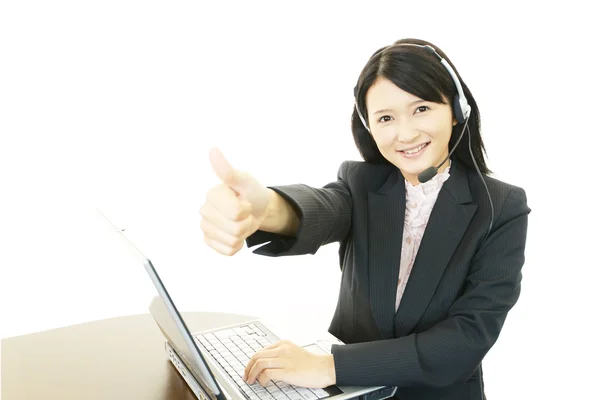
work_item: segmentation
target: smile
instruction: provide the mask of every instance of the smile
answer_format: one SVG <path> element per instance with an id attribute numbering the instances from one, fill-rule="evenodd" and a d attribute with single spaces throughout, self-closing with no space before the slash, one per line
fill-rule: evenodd
<path id="1" fill-rule="evenodd" d="M 405 157 L 410 158 L 412 158 L 417 157 L 423 153 L 426 148 L 430 143 L 429 141 L 428 143 L 424 143 L 414 148 L 407 150 L 401 150 L 397 152 L 401 154 Z"/>

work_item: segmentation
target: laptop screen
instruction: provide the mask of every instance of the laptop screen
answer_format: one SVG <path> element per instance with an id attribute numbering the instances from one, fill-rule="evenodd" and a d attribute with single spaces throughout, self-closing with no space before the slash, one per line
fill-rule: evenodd
<path id="1" fill-rule="evenodd" d="M 208 367 L 193 338 L 188 328 L 172 300 L 150 259 L 143 254 L 124 233 L 124 229 L 117 228 L 113 222 L 103 213 L 99 209 L 98 211 L 102 216 L 120 235 L 126 243 L 128 248 L 134 253 L 136 258 L 142 263 L 160 296 L 154 298 L 151 304 L 151 312 L 160 329 L 190 371 L 209 397 L 215 400 L 226 400 L 225 395 L 220 389 L 213 374 Z"/>
<path id="2" fill-rule="evenodd" d="M 152 302 L 150 308 L 153 316 L 163 334 L 167 339 L 191 372 L 210 397 L 220 400 L 224 400 L 225 396 L 221 391 L 217 384 L 213 374 L 207 366 L 205 361 L 196 344 L 188 328 L 163 284 L 150 260 L 146 259 L 144 265 L 159 294 L 159 297 L 155 297 Z"/>

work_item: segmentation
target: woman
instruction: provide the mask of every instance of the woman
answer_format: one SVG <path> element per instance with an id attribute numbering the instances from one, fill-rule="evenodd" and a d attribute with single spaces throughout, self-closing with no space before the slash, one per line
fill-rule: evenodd
<path id="1" fill-rule="evenodd" d="M 270 257 L 316 253 L 320 246 L 339 241 L 339 260 L 342 272 L 339 300 L 329 331 L 346 344 L 332 347 L 332 355 L 316 356 L 285 340 L 257 352 L 247 365 L 245 378 L 250 384 L 258 380 L 263 386 L 270 380 L 310 387 L 324 387 L 330 385 L 397 385 L 396 397 L 403 399 L 484 399 L 481 362 L 499 336 L 505 318 L 519 297 L 529 210 L 524 190 L 490 177 L 485 161 L 477 103 L 443 52 L 429 42 L 406 38 L 375 53 L 363 68 L 355 90 L 355 107 L 352 118 L 352 136 L 365 162 L 343 161 L 336 181 L 318 189 L 300 184 L 265 188 L 248 174 L 233 169 L 216 149 L 211 151 L 211 164 L 223 183 L 211 189 L 201 212 L 206 243 L 219 252 L 231 256 L 244 247 L 267 243 L 253 252 Z"/>

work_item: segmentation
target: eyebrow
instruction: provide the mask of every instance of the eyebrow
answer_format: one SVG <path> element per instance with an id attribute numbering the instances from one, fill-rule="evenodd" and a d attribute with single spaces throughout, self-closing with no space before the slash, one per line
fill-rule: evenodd
<path id="1" fill-rule="evenodd" d="M 372 115 L 376 115 L 381 113 L 393 111 L 392 109 L 382 109 L 373 113 Z M 409 104 L 408 106 L 412 106 L 416 104 L 426 102 L 425 100 L 420 99 L 415 101 L 414 101 Z"/>

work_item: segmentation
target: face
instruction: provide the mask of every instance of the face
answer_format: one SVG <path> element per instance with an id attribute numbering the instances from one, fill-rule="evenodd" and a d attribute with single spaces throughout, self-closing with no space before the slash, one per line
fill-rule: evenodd
<path id="1" fill-rule="evenodd" d="M 431 166 L 437 166 L 448 154 L 448 148 L 453 126 L 456 122 L 450 105 L 425 101 L 401 89 L 389 80 L 385 78 L 379 78 L 368 90 L 366 96 L 366 104 L 370 130 L 380 152 L 389 161 L 400 169 L 406 179 L 414 185 L 419 184 L 418 175 L 423 171 Z M 442 172 L 450 164 L 448 159 L 437 171 Z"/>

